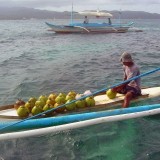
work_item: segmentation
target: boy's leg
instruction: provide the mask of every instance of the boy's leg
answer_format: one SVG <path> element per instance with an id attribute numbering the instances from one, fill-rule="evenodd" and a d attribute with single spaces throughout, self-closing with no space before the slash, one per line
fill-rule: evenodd
<path id="1" fill-rule="evenodd" d="M 122 106 L 123 108 L 127 108 L 129 105 L 131 100 L 134 96 L 134 93 L 130 91 L 126 93 L 125 96 L 124 101 Z"/>

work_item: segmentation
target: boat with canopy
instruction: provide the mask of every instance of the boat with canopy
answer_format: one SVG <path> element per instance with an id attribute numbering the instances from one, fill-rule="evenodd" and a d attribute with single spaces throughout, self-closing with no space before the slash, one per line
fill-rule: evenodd
<path id="1" fill-rule="evenodd" d="M 96 11 L 91 11 L 79 12 L 75 14 L 86 16 L 85 17 L 87 18 L 91 16 L 92 18 L 93 16 L 97 18 L 94 18 L 94 20 L 96 22 L 91 22 L 89 20 L 86 24 L 85 21 L 80 23 L 74 22 L 73 21 L 73 13 L 72 11 L 71 18 L 71 23 L 67 25 L 57 25 L 49 22 L 45 22 L 47 26 L 49 26 L 51 30 L 52 31 L 56 33 L 123 33 L 127 32 L 129 28 L 133 25 L 133 22 L 125 23 L 127 24 L 117 23 L 112 23 L 112 20 L 111 20 L 113 16 L 112 14 L 106 12 L 102 12 L 98 10 Z M 105 16 L 105 23 L 104 20 L 103 18 L 101 23 L 99 20 L 103 17 L 104 18 Z M 107 19 L 107 23 L 106 21 Z"/>

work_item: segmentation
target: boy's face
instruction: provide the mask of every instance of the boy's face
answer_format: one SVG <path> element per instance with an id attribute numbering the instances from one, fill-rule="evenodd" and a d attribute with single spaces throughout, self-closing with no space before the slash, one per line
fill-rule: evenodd
<path id="1" fill-rule="evenodd" d="M 123 65 L 128 66 L 132 66 L 133 64 L 133 62 L 123 62 Z"/>

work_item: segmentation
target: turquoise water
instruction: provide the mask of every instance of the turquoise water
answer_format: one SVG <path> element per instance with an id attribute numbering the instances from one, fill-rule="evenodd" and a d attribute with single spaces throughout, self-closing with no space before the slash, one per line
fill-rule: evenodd
<path id="1" fill-rule="evenodd" d="M 149 71 L 156 68 L 160 67 L 160 38 L 159 34 L 160 28 L 160 22 L 157 20 L 135 20 L 135 26 L 145 30 L 142 32 L 130 32 L 121 34 L 103 34 L 83 35 L 79 34 L 59 35 L 48 31 L 43 20 L 26 20 L 22 21 L 0 21 L 0 105 L 14 103 L 18 97 L 27 100 L 32 96 L 38 96 L 52 92 L 67 92 L 71 90 L 81 93 L 88 89 L 93 92 L 104 87 L 113 85 L 122 81 L 122 67 L 118 60 L 123 51 L 127 51 L 133 53 L 133 57 L 140 67 L 142 73 Z M 133 120 L 127 120 L 119 122 L 107 123 L 82 128 L 56 134 L 51 134 L 35 137 L 12 140 L 4 141 L 0 141 L 0 156 L 4 159 L 27 159 L 53 159 L 58 160 L 64 159 L 69 160 L 73 159 L 88 160 L 145 160 L 157 160 L 160 156 L 160 137 L 159 133 L 160 127 L 160 120 L 158 116 L 146 118 L 140 118 Z M 142 78 L 142 86 L 159 86 L 160 72 Z M 140 102 L 133 105 L 140 105 L 160 103 L 159 97 L 154 99 Z M 67 23 L 61 20 L 57 23 Z"/>

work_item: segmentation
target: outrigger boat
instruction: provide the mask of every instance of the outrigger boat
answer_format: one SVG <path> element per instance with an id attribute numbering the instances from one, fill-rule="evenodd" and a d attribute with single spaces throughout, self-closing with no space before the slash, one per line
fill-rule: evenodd
<path id="1" fill-rule="evenodd" d="M 106 90 L 106 88 L 93 93 L 95 101 L 96 102 L 94 107 L 87 107 L 82 109 L 78 109 L 73 112 L 68 112 L 51 117 L 44 117 L 46 111 L 37 115 L 29 117 L 25 119 L 20 119 L 17 115 L 15 108 L 14 110 L 14 105 L 9 105 L 0 107 L 0 140 L 4 140 L 9 139 L 26 137 L 33 136 L 50 133 L 56 133 L 60 131 L 70 130 L 71 129 L 78 128 L 90 125 L 98 124 L 106 122 L 117 121 L 133 118 L 141 117 L 158 114 L 160 113 L 160 104 L 157 104 L 141 106 L 125 108 L 118 109 L 121 105 L 124 99 L 124 95 L 118 93 L 115 99 L 109 99 L 105 94 L 101 94 L 97 95 L 97 93 L 101 93 L 101 92 Z M 147 88 L 142 89 L 142 95 L 132 100 L 132 103 L 152 98 L 159 97 L 160 95 L 160 87 L 153 87 Z M 148 72 L 140 75 L 108 88 L 112 88 L 138 78 L 142 77 L 160 70 L 160 68 Z M 54 109 L 54 110 L 64 106 L 62 105 Z M 77 100 L 74 100 L 69 103 L 72 103 Z"/>
<path id="2" fill-rule="evenodd" d="M 112 14 L 104 12 L 96 11 L 98 12 L 78 12 L 78 14 L 86 16 L 94 16 L 98 18 L 104 17 L 109 20 L 107 21 L 109 22 L 91 22 L 83 23 L 85 22 L 79 23 L 77 23 L 73 22 L 73 18 L 71 18 L 71 23 L 67 25 L 58 25 L 47 22 L 45 22 L 47 26 L 48 26 L 52 29 L 50 30 L 53 31 L 57 33 L 123 33 L 127 32 L 129 28 L 133 25 L 133 22 L 127 23 L 128 24 L 116 23 L 112 23 L 111 19 L 113 16 Z M 73 17 L 73 16 L 74 15 L 70 16 Z"/>
<path id="3" fill-rule="evenodd" d="M 65 114 L 60 114 L 56 116 L 50 117 L 45 117 L 42 115 L 41 117 L 32 119 L 24 120 L 24 121 L 18 117 L 15 108 L 14 110 L 14 105 L 9 105 L 1 107 L 0 108 L 0 130 L 4 128 L 7 126 L 11 126 L 5 129 L 4 129 L 5 133 L 5 134 L 0 134 L 0 140 L 1 140 L 3 136 L 1 135 L 4 135 L 9 132 L 13 132 L 14 133 L 18 131 L 18 135 L 23 132 L 25 133 L 30 130 L 32 134 L 34 130 L 38 129 L 43 130 L 42 128 L 51 127 L 52 132 L 57 132 L 62 131 L 63 126 L 64 126 L 64 130 L 68 129 L 77 128 L 84 126 L 102 123 L 105 122 L 118 121 L 126 119 L 141 117 L 151 115 L 159 114 L 160 112 L 160 104 L 157 104 L 149 105 L 118 109 L 121 105 L 124 98 L 124 95 L 120 94 L 117 95 L 115 99 L 110 99 L 105 95 L 107 94 L 103 94 L 94 97 L 96 104 L 94 107 L 84 108 L 73 112 L 69 112 Z M 132 100 L 132 103 L 141 101 L 147 99 L 154 98 L 160 96 L 160 87 L 154 87 L 150 88 L 142 89 L 142 95 Z M 35 132 L 34 135 L 41 134 L 39 133 L 45 134 L 42 132 Z M 24 134 L 23 137 L 29 136 L 29 134 Z M 96 119 L 98 120 L 96 123 Z M 9 133 L 9 135 L 11 134 L 13 133 Z"/>

